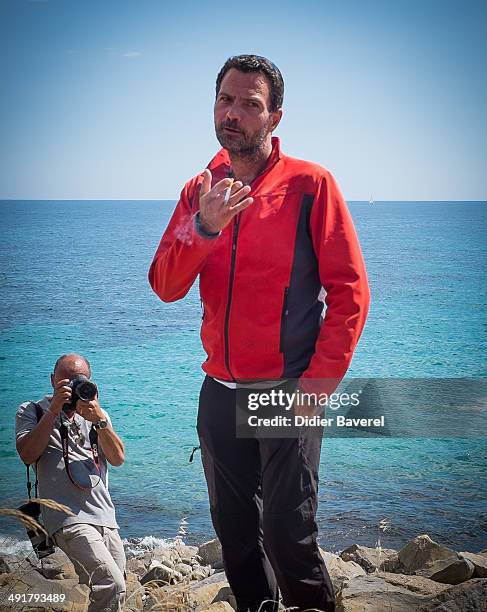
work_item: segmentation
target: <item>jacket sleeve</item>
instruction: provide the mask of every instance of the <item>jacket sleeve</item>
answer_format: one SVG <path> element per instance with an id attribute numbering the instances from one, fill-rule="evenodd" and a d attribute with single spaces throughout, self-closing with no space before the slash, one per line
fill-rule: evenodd
<path id="1" fill-rule="evenodd" d="M 196 216 L 199 207 L 192 207 L 193 194 L 198 194 L 200 187 L 194 179 L 185 185 L 167 228 L 164 232 L 148 273 L 149 283 L 156 294 L 165 302 L 171 302 L 183 298 L 188 292 L 205 263 L 206 258 L 213 248 L 218 236 L 206 236 L 197 229 Z"/>
<path id="2" fill-rule="evenodd" d="M 326 312 L 309 366 L 301 377 L 300 386 L 306 391 L 319 389 L 330 394 L 334 391 L 345 374 L 350 364 L 352 356 L 365 324 L 370 302 L 370 294 L 365 265 L 351 216 L 338 186 L 333 176 L 328 171 L 320 183 L 310 217 L 310 228 L 314 249 L 317 256 L 321 283 L 326 292 Z"/>

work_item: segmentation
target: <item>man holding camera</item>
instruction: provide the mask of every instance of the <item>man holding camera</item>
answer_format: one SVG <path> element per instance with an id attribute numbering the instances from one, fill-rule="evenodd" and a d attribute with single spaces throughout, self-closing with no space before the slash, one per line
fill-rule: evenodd
<path id="1" fill-rule="evenodd" d="M 51 378 L 53 393 L 36 402 L 25 402 L 19 407 L 16 417 L 16 444 L 18 453 L 25 464 L 35 464 L 40 498 L 51 499 L 70 508 L 73 515 L 42 506 L 42 517 L 45 529 L 58 547 L 64 551 L 73 563 L 81 583 L 88 585 L 91 590 L 89 611 L 122 609 L 125 598 L 125 554 L 118 530 L 114 507 L 108 489 L 107 460 L 111 465 L 120 466 L 124 461 L 124 445 L 113 429 L 110 418 L 100 405 L 96 385 L 90 380 L 91 370 L 87 359 L 77 354 L 62 355 L 56 362 Z"/>

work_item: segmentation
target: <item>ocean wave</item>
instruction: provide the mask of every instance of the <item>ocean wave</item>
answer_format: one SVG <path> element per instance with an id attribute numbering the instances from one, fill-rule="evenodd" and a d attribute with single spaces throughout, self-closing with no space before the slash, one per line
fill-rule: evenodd
<path id="1" fill-rule="evenodd" d="M 30 542 L 28 539 L 22 540 L 9 535 L 0 535 L 0 555 L 4 555 L 15 556 L 21 557 L 29 555 L 32 551 L 32 547 Z"/>
<path id="2" fill-rule="evenodd" d="M 180 536 L 173 538 L 161 538 L 150 535 L 142 537 L 136 537 L 122 538 L 122 540 L 127 558 L 138 557 L 150 552 L 155 549 L 168 548 L 177 544 L 185 545 Z M 28 539 L 23 540 L 9 535 L 0 535 L 0 555 L 14 556 L 20 558 L 27 556 L 33 552 L 31 544 Z"/>
<path id="3" fill-rule="evenodd" d="M 127 558 L 138 557 L 143 555 L 155 549 L 165 548 L 169 548 L 175 544 L 177 541 L 183 543 L 179 538 L 172 538 L 168 539 L 155 537 L 151 535 L 146 536 L 137 538 L 138 537 L 123 538 L 122 540 Z"/>

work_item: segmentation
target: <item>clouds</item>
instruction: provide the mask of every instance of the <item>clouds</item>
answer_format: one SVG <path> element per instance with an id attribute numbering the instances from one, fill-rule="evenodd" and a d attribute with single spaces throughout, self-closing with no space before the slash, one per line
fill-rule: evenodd
<path id="1" fill-rule="evenodd" d="M 142 51 L 127 51 L 123 52 L 113 47 L 109 47 L 103 50 L 111 56 L 119 56 L 132 59 L 137 58 L 142 56 Z M 67 55 L 78 55 L 81 53 L 80 49 L 75 49 L 71 48 L 66 50 Z M 96 50 L 92 50 L 92 52 L 96 53 Z"/>

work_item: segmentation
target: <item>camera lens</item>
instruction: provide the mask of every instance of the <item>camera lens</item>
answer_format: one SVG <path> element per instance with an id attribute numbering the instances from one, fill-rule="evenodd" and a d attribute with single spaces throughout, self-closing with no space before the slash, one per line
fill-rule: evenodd
<path id="1" fill-rule="evenodd" d="M 87 380 L 80 383 L 76 386 L 76 393 L 80 399 L 84 401 L 88 401 L 92 400 L 96 397 L 97 393 L 97 388 L 96 384 L 92 382 Z"/>

